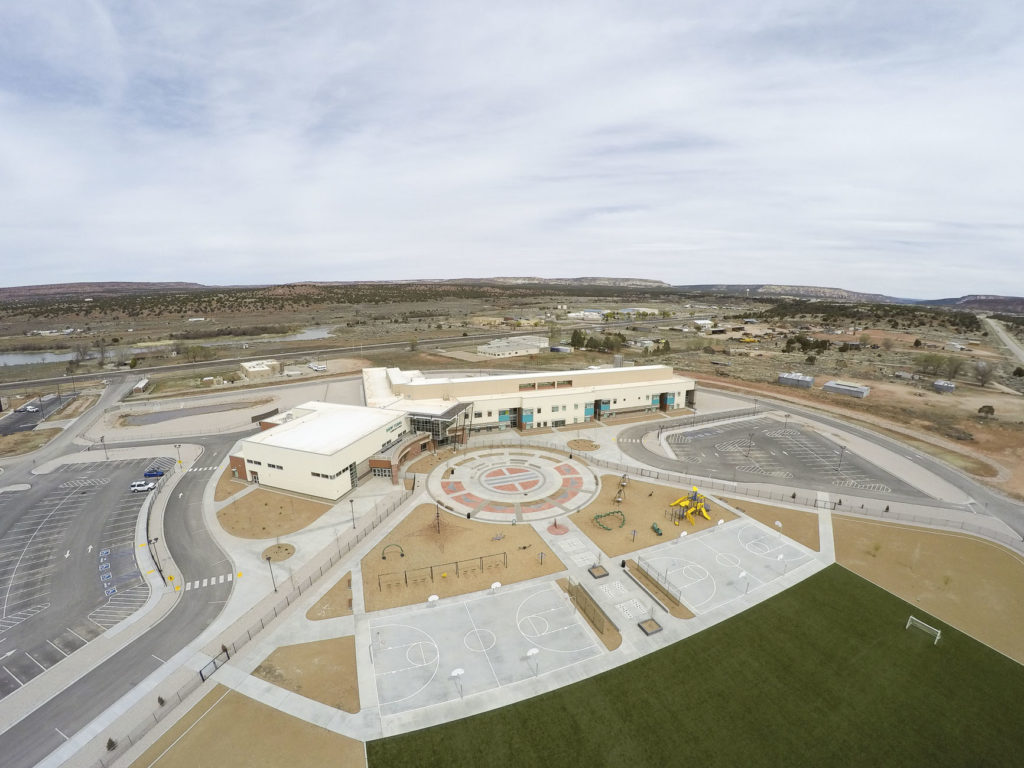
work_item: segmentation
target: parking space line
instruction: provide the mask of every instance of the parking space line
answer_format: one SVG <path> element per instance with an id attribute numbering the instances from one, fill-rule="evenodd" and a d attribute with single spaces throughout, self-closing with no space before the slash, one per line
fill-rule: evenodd
<path id="1" fill-rule="evenodd" d="M 54 648 L 60 652 L 63 656 L 67 657 L 68 655 L 67 653 L 57 646 L 51 641 L 47 639 L 47 643 L 48 643 Z"/>
<path id="2" fill-rule="evenodd" d="M 41 670 L 46 671 L 47 667 L 44 666 L 30 654 L 25 650 L 25 655 L 39 666 Z"/>
<path id="3" fill-rule="evenodd" d="M 88 643 L 89 641 L 84 638 L 72 629 L 68 627 L 65 628 L 74 635 L 84 643 Z"/>
<path id="4" fill-rule="evenodd" d="M 2 667 L 8 674 L 8 675 L 18 683 L 19 687 L 23 686 L 25 684 L 17 678 L 5 665 Z"/>

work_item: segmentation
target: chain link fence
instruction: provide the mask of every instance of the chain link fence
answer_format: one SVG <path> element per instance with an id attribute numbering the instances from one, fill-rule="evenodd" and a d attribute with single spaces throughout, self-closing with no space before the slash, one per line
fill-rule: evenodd
<path id="1" fill-rule="evenodd" d="M 91 768 L 108 768 L 132 746 L 142 740 L 150 730 L 171 713 L 212 675 L 214 671 L 269 626 L 293 603 L 312 587 L 356 546 L 387 520 L 393 513 L 413 496 L 412 491 L 402 491 L 396 499 L 378 504 L 371 511 L 373 517 L 358 530 L 354 539 L 343 542 L 340 535 L 312 561 L 303 567 L 285 583 L 292 588 L 286 593 L 273 593 L 265 598 L 242 618 L 203 650 L 211 659 L 201 672 L 167 696 L 158 695 L 146 717 L 127 732 L 116 737 L 111 736 L 107 743 L 108 754 L 91 764 Z M 137 714 L 144 705 L 137 704 L 133 711 Z"/>

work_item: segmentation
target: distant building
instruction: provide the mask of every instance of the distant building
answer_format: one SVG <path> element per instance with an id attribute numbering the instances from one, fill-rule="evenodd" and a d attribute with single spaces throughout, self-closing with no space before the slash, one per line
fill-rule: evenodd
<path id="1" fill-rule="evenodd" d="M 241 374 L 246 378 L 250 380 L 258 380 L 272 377 L 281 373 L 281 365 L 279 361 L 275 360 L 246 361 L 240 364 Z"/>
<path id="2" fill-rule="evenodd" d="M 149 385 L 149 378 L 143 378 L 133 386 L 133 393 L 143 393 Z"/>
<path id="3" fill-rule="evenodd" d="M 835 380 L 827 381 L 822 389 L 827 392 L 845 395 L 858 398 L 865 398 L 870 392 L 870 387 L 860 384 Z"/>
<path id="4" fill-rule="evenodd" d="M 955 391 L 956 386 L 954 382 L 946 380 L 935 380 L 932 385 L 934 391 L 941 393 L 951 393 Z"/>
<path id="5" fill-rule="evenodd" d="M 548 349 L 549 343 L 548 338 L 543 336 L 519 336 L 509 338 L 497 339 L 477 347 L 477 352 L 482 355 L 498 358 L 530 355 L 537 354 Z"/>
<path id="6" fill-rule="evenodd" d="M 777 383 L 787 386 L 802 388 L 811 388 L 813 384 L 813 377 L 794 372 L 782 373 L 778 374 Z"/>

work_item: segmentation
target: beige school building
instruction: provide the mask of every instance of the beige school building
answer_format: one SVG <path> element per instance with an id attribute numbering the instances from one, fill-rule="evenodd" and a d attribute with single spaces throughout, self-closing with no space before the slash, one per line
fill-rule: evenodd
<path id="1" fill-rule="evenodd" d="M 401 467 L 412 458 L 439 445 L 466 442 L 470 434 L 514 429 L 526 432 L 535 428 L 572 426 L 626 413 L 667 412 L 694 405 L 695 381 L 676 375 L 668 365 L 459 377 L 436 376 L 393 368 L 370 368 L 363 371 L 365 407 L 312 401 L 261 422 L 263 431 L 240 442 L 230 461 L 237 477 L 280 489 L 337 500 L 368 475 L 387 476 L 396 482 Z"/>

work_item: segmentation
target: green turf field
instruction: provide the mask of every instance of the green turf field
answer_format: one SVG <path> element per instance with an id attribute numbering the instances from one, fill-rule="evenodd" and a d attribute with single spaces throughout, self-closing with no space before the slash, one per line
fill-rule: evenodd
<path id="1" fill-rule="evenodd" d="M 899 766 L 1019 766 L 1024 764 L 1024 668 L 835 564 L 774 598 L 696 636 L 597 677 L 515 705 L 440 726 L 368 743 L 369 768 L 492 766 L 560 768 L 564 766 L 868 766 L 872 768 Z M 943 630 L 939 645 L 924 631 L 903 628 L 910 613 Z"/>

